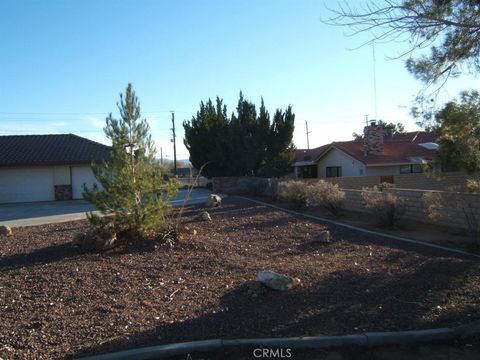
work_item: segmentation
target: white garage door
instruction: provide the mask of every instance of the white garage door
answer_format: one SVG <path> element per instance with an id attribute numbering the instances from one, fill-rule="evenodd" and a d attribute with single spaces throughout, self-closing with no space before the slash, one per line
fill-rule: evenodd
<path id="1" fill-rule="evenodd" d="M 93 186 L 94 183 L 97 183 L 94 176 L 93 172 L 90 166 L 74 166 L 71 168 L 72 188 L 72 195 L 73 199 L 82 199 L 83 185 L 84 183 L 89 188 Z"/>
<path id="2" fill-rule="evenodd" d="M 0 169 L 0 203 L 20 202 L 43 201 L 49 201 L 54 200 L 54 171 L 52 167 L 43 167 L 39 168 L 18 168 Z"/>

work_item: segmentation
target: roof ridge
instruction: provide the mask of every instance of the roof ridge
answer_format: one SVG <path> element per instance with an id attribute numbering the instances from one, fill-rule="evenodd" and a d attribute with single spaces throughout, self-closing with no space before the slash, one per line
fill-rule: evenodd
<path id="1" fill-rule="evenodd" d="M 86 138 L 80 136 L 72 133 L 68 133 L 70 134 L 66 134 L 66 135 L 75 137 L 76 138 L 93 143 L 97 145 L 100 145 L 106 147 L 110 149 L 111 147 L 107 145 L 103 144 L 93 140 Z"/>

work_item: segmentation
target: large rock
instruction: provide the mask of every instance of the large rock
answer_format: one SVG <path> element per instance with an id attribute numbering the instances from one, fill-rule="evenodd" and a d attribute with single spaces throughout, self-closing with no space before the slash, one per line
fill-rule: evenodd
<path id="1" fill-rule="evenodd" d="M 222 199 L 219 195 L 215 194 L 211 194 L 209 199 L 207 200 L 206 205 L 208 207 L 217 207 L 221 206 L 221 203 Z"/>
<path id="2" fill-rule="evenodd" d="M 212 220 L 210 214 L 208 212 L 204 211 L 205 212 L 200 213 L 197 217 L 198 220 L 205 221 L 210 221 Z"/>
<path id="3" fill-rule="evenodd" d="M 105 227 L 96 228 L 92 228 L 87 231 L 87 233 L 77 233 L 74 237 L 72 244 L 79 247 L 82 251 L 87 252 L 99 252 L 107 250 L 113 248 L 116 244 L 117 236 L 110 228 L 105 226 Z"/>
<path id="4" fill-rule="evenodd" d="M 12 232 L 11 228 L 7 225 L 4 225 L 0 226 L 0 236 L 12 236 L 13 233 Z"/>
<path id="5" fill-rule="evenodd" d="M 260 282 L 269 288 L 280 291 L 287 291 L 296 285 L 301 282 L 298 278 L 294 278 L 272 271 L 268 270 L 266 271 L 262 271 L 258 273 L 257 278 L 259 282 Z"/>

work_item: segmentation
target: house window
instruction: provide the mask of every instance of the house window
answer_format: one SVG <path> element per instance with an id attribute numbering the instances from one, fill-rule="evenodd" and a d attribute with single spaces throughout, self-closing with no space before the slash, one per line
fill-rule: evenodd
<path id="1" fill-rule="evenodd" d="M 298 168 L 298 170 L 297 174 L 299 178 L 317 178 L 317 166 L 315 165 L 311 165 L 313 166 L 303 166 Z"/>
<path id="2" fill-rule="evenodd" d="M 326 167 L 326 177 L 341 177 L 342 175 L 342 168 L 340 167 Z"/>
<path id="3" fill-rule="evenodd" d="M 400 168 L 400 172 L 401 174 L 414 173 L 424 173 L 422 164 L 410 164 L 408 165 L 401 165 Z"/>

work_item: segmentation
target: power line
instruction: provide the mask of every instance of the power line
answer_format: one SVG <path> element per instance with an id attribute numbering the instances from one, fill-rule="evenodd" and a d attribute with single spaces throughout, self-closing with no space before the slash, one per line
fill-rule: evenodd
<path id="1" fill-rule="evenodd" d="M 98 115 L 107 116 L 111 113 L 113 114 L 114 112 L 8 112 L 0 111 L 0 114 L 9 115 L 56 115 L 60 116 L 65 115 L 83 115 L 87 116 L 92 115 Z M 161 114 L 170 113 L 170 110 L 151 110 L 153 111 L 143 112 L 143 116 L 146 116 L 148 114 Z M 176 110 L 177 113 L 196 113 L 197 110 L 193 111 L 185 111 L 187 110 L 180 111 Z"/>

